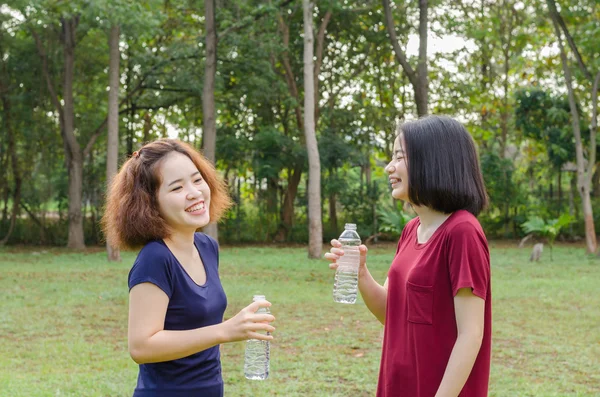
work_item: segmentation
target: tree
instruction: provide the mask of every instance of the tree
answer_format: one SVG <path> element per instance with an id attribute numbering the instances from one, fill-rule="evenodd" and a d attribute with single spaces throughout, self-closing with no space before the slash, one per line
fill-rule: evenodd
<path id="1" fill-rule="evenodd" d="M 21 197 L 22 180 L 22 172 L 21 172 L 16 148 L 17 140 L 17 136 L 13 126 L 11 101 L 9 97 L 10 81 L 7 69 L 7 60 L 2 58 L 0 68 L 0 99 L 3 109 L 3 115 L 5 131 L 7 135 L 7 150 L 10 160 L 14 184 L 12 199 L 13 200 L 9 226 L 7 233 L 0 241 L 0 246 L 6 244 L 14 229 L 19 209 Z M 0 56 L 4 58 L 4 49 L 2 45 L 4 39 L 1 31 L 0 34 Z"/>
<path id="2" fill-rule="evenodd" d="M 65 151 L 65 160 L 68 172 L 69 188 L 68 186 L 69 206 L 68 214 L 69 224 L 68 240 L 67 247 L 79 249 L 85 248 L 83 228 L 82 205 L 83 163 L 84 158 L 92 147 L 90 146 L 82 150 L 75 134 L 74 119 L 75 119 L 73 89 L 76 40 L 76 33 L 81 14 L 74 13 L 70 15 L 60 17 L 60 40 L 63 47 L 63 56 L 64 60 L 63 71 L 62 102 L 59 98 L 49 70 L 47 55 L 39 34 L 31 27 L 31 32 L 34 37 L 42 63 L 42 72 L 46 79 L 47 87 L 59 118 L 61 134 Z"/>
<path id="3" fill-rule="evenodd" d="M 107 148 L 106 171 L 106 177 L 107 189 L 110 189 L 113 177 L 116 175 L 118 166 L 119 142 L 119 79 L 120 75 L 119 71 L 120 57 L 119 43 L 120 29 L 119 24 L 113 24 L 110 29 L 109 38 L 109 49 L 110 53 L 109 66 L 109 84 L 108 107 L 108 135 Z M 107 256 L 109 261 L 120 261 L 120 253 L 119 249 L 110 245 L 107 240 L 106 246 L 107 250 Z"/>
<path id="4" fill-rule="evenodd" d="M 321 203 L 321 180 L 320 175 L 321 171 L 318 146 L 315 129 L 315 100 L 313 54 L 313 3 L 309 0 L 303 0 L 304 32 L 304 128 L 308 157 L 309 166 L 308 185 L 308 213 L 309 241 L 308 254 L 310 258 L 320 258 L 322 246 L 322 226 Z"/>
<path id="5" fill-rule="evenodd" d="M 290 55 L 291 48 L 296 42 L 290 43 L 290 26 L 294 22 L 292 19 L 288 25 L 281 13 L 277 13 L 277 20 L 283 43 L 283 49 L 280 55 L 280 62 L 272 62 L 273 67 L 278 73 L 282 73 L 289 91 L 289 95 L 292 100 L 297 132 L 301 132 L 305 129 L 301 103 L 301 93 L 298 88 L 293 59 Z M 298 156 L 293 164 L 290 164 L 287 175 L 288 182 L 281 210 L 281 221 L 275 237 L 275 241 L 285 241 L 289 236 L 293 225 L 294 211 L 294 201 L 296 197 L 304 166 L 303 159 Z M 317 49 L 317 58 L 315 61 L 313 71 L 313 80 L 314 88 L 313 97 L 315 98 L 314 103 L 318 103 L 318 86 L 316 82 L 318 79 L 322 61 L 326 27 L 331 18 L 331 11 L 328 10 L 322 18 L 316 45 Z M 294 18 L 294 13 L 292 13 L 290 18 Z M 276 57 L 272 54 L 272 58 Z"/>
<path id="6" fill-rule="evenodd" d="M 560 57 L 564 75 L 565 83 L 567 87 L 573 132 L 575 137 L 576 160 L 577 166 L 577 183 L 578 191 L 581 197 L 585 224 L 586 248 L 588 253 L 595 253 L 597 249 L 597 243 L 595 230 L 591 197 L 592 186 L 591 186 L 596 160 L 597 101 L 598 87 L 600 80 L 600 70 L 592 83 L 592 110 L 589 152 L 587 166 L 584 157 L 584 147 L 581 134 L 581 121 L 574 89 L 572 72 L 568 62 L 567 56 L 562 37 L 564 33 L 582 71 L 587 78 L 591 80 L 591 75 L 587 69 L 571 36 L 560 14 L 557 9 L 555 0 L 546 0 L 554 28 L 560 52 Z"/>
<path id="7" fill-rule="evenodd" d="M 203 114 L 203 152 L 206 157 L 211 163 L 215 164 L 216 138 L 216 126 L 215 99 L 214 95 L 217 58 L 217 37 L 215 17 L 215 0 L 205 0 L 205 41 L 206 49 L 203 94 L 202 98 Z M 204 228 L 204 232 L 218 241 L 218 229 L 216 223 L 212 222 Z"/>

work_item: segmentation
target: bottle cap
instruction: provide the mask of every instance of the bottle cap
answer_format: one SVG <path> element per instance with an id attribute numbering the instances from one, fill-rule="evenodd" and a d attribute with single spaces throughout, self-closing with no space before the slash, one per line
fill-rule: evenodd
<path id="1" fill-rule="evenodd" d="M 348 230 L 356 230 L 356 224 L 352 223 L 346 223 L 345 225 L 345 229 Z"/>
<path id="2" fill-rule="evenodd" d="M 266 299 L 265 296 L 266 295 L 253 295 L 253 301 L 261 301 Z"/>

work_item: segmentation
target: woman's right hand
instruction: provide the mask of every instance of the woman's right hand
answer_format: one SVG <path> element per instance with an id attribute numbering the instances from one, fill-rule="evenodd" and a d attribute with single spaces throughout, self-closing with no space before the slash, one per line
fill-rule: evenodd
<path id="1" fill-rule="evenodd" d="M 226 342 L 230 342 L 241 341 L 250 339 L 267 340 L 272 340 L 273 336 L 258 332 L 259 331 L 265 331 L 271 333 L 275 331 L 275 327 L 269 324 L 274 321 L 275 317 L 268 313 L 256 313 L 259 308 L 264 307 L 270 307 L 271 303 L 265 300 L 260 301 L 255 301 L 243 309 L 233 317 L 222 323 L 225 333 L 224 338 Z"/>
<path id="2" fill-rule="evenodd" d="M 342 249 L 341 250 L 342 244 L 338 240 L 334 239 L 331 242 L 332 247 L 329 252 L 324 255 L 324 258 L 331 262 L 329 265 L 330 269 L 336 270 L 339 267 L 337 262 L 344 253 Z M 366 259 L 368 248 L 363 244 L 359 245 L 360 258 L 359 271 L 366 267 Z"/>

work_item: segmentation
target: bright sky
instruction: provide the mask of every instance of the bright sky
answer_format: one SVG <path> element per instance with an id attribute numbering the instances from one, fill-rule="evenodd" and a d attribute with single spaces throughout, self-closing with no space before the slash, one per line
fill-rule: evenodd
<path id="1" fill-rule="evenodd" d="M 428 37 L 428 56 L 434 55 L 437 53 L 442 53 L 455 51 L 464 48 L 465 46 L 470 50 L 475 50 L 476 46 L 473 42 L 465 40 L 459 36 L 449 35 L 442 37 L 434 36 L 430 34 Z M 419 36 L 415 34 L 409 36 L 409 39 L 406 51 L 408 56 L 417 56 L 419 47 Z"/>

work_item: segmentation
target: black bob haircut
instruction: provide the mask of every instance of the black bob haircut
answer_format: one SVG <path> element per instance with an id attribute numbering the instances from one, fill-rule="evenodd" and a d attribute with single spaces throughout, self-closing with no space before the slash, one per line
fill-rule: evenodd
<path id="1" fill-rule="evenodd" d="M 419 206 L 426 206 L 442 213 L 450 213 L 461 209 L 466 210 L 476 216 L 487 206 L 488 200 L 474 142 L 472 138 L 462 124 L 455 120 L 446 116 L 428 116 L 417 120 L 408 122 L 398 126 L 396 134 L 403 136 L 404 142 L 400 141 L 407 158 L 409 194 L 409 199 L 412 204 Z"/>

